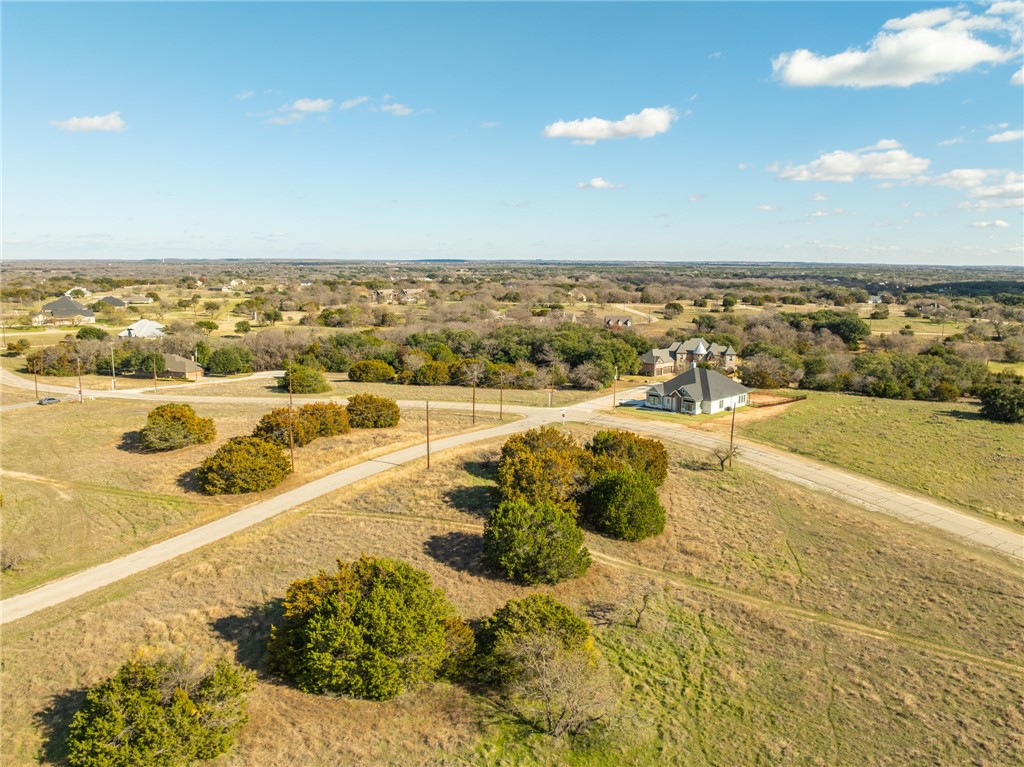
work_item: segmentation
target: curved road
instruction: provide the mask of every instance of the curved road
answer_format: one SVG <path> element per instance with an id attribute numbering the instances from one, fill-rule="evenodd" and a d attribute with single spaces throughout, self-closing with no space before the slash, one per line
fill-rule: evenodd
<path id="1" fill-rule="evenodd" d="M 250 506 L 195 529 L 114 560 L 52 582 L 0 602 L 0 624 L 8 623 L 126 578 L 224 538 L 350 484 L 424 457 L 427 449 L 421 444 L 371 459 Z M 1024 535 L 965 514 L 950 507 L 814 461 L 740 440 L 742 462 L 780 478 L 840 497 L 848 502 L 951 533 L 975 543 L 1024 560 Z M 597 399 L 562 408 L 506 406 L 507 411 L 525 416 L 520 420 L 484 430 L 454 435 L 432 441 L 431 453 L 526 430 L 541 425 L 568 421 L 625 429 L 709 450 L 726 444 L 719 438 L 678 425 L 617 416 L 603 411 L 610 404 L 608 394 Z M 160 401 L 172 398 L 183 402 L 266 402 L 266 397 L 207 397 L 188 395 L 91 391 L 86 396 Z M 34 384 L 0 371 L 0 383 L 30 389 Z M 436 402 L 438 409 L 465 409 L 466 403 Z M 40 390 L 77 393 L 77 389 L 40 385 Z M 642 395 L 645 386 L 622 393 L 623 397 Z M 423 401 L 401 401 L 403 407 L 421 407 Z M 498 406 L 477 404 L 478 410 L 496 411 Z"/>

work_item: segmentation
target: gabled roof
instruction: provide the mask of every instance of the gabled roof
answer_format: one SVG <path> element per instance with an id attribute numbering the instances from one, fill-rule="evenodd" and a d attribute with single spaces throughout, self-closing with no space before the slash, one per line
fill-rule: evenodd
<path id="1" fill-rule="evenodd" d="M 54 317 L 64 318 L 77 316 L 88 317 L 93 317 L 94 313 L 83 305 L 72 299 L 66 296 L 62 297 L 43 306 L 43 311 L 49 312 Z"/>
<path id="2" fill-rule="evenodd" d="M 161 337 L 165 335 L 162 331 L 165 326 L 158 322 L 146 319 L 141 319 L 131 325 L 125 330 L 118 334 L 119 337 L 129 337 L 142 338 Z"/>
<path id="3" fill-rule="evenodd" d="M 673 361 L 670 353 L 668 349 L 653 349 L 640 357 L 641 362 L 647 364 L 667 364 Z"/>
<path id="4" fill-rule="evenodd" d="M 119 298 L 112 296 L 107 296 L 98 300 L 98 302 L 105 303 L 112 307 L 120 308 L 126 306 L 127 302 Z"/>
<path id="5" fill-rule="evenodd" d="M 169 372 L 182 373 L 194 373 L 199 369 L 197 364 L 190 359 L 181 356 L 176 354 L 165 354 L 165 370 Z"/>
<path id="6" fill-rule="evenodd" d="M 688 399 L 698 402 L 723 399 L 750 392 L 750 389 L 723 375 L 714 370 L 698 367 L 694 367 L 666 382 L 653 385 L 647 392 L 664 396 L 677 392 Z"/>
<path id="7" fill-rule="evenodd" d="M 699 348 L 703 348 L 705 351 L 700 353 L 705 353 L 709 345 L 707 341 L 700 337 L 692 338 L 680 344 L 679 349 L 685 352 L 697 352 Z"/>
<path id="8" fill-rule="evenodd" d="M 730 346 L 725 346 L 715 343 L 711 343 L 709 349 L 712 354 L 717 355 L 735 355 L 736 353 L 734 349 Z"/>

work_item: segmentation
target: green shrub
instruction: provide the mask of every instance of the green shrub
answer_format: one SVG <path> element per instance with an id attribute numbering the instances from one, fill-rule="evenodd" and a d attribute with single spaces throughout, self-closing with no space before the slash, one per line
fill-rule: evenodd
<path id="1" fill-rule="evenodd" d="M 511 436 L 503 445 L 497 469 L 497 483 L 502 500 L 523 500 L 533 504 L 551 502 L 575 509 L 577 496 L 583 488 L 586 455 L 572 437 L 550 425 Z"/>
<path id="2" fill-rule="evenodd" d="M 229 346 L 217 349 L 212 352 L 207 363 L 207 372 L 217 375 L 230 375 L 252 371 L 252 355 L 249 349 L 243 346 Z"/>
<path id="3" fill-rule="evenodd" d="M 298 394 L 329 392 L 331 387 L 321 371 L 304 365 L 292 364 L 287 367 L 284 376 L 277 379 L 279 388 Z"/>
<path id="4" fill-rule="evenodd" d="M 209 418 L 199 418 L 190 405 L 170 403 L 154 408 L 147 416 L 147 424 L 139 431 L 139 443 L 146 450 L 164 451 L 177 449 L 196 444 L 208 443 L 215 438 L 216 432 L 213 420 Z"/>
<path id="5" fill-rule="evenodd" d="M 274 409 L 264 415 L 252 433 L 252 437 L 264 440 L 283 447 L 289 447 L 293 440 L 294 445 L 300 447 L 310 443 L 320 435 L 317 426 L 311 419 L 304 417 L 300 409 L 293 410 L 286 407 Z"/>
<path id="6" fill-rule="evenodd" d="M 597 655 L 590 626 L 569 607 L 544 594 L 534 594 L 520 600 L 510 600 L 492 616 L 482 621 L 476 633 L 476 654 L 474 664 L 477 677 L 482 681 L 502 688 L 513 682 L 519 673 L 514 662 L 514 647 L 530 637 L 547 637 L 555 640 L 564 651 L 583 653 L 596 659 Z"/>
<path id="7" fill-rule="evenodd" d="M 350 423 L 352 428 L 384 428 L 396 426 L 400 418 L 400 410 L 395 400 L 370 394 L 355 394 L 348 398 L 347 410 Z"/>
<path id="8" fill-rule="evenodd" d="M 485 524 L 483 548 L 484 561 L 490 566 L 501 571 L 512 580 L 525 585 L 544 583 L 552 584 L 581 576 L 591 565 L 590 553 L 584 545 L 584 534 L 576 522 L 575 513 L 553 503 L 541 503 L 533 505 L 522 500 L 502 502 L 489 516 Z"/>
<path id="9" fill-rule="evenodd" d="M 349 367 L 348 374 L 350 381 L 359 382 L 389 382 L 395 380 L 396 372 L 392 366 L 383 360 L 375 359 L 368 359 L 355 362 Z"/>
<path id="10" fill-rule="evenodd" d="M 658 440 L 641 437 L 631 432 L 616 430 L 603 430 L 596 433 L 586 448 L 593 455 L 607 457 L 629 469 L 646 474 L 656 486 L 662 485 L 667 477 L 668 463 L 668 454 L 663 444 Z"/>
<path id="11" fill-rule="evenodd" d="M 285 598 L 282 623 L 273 627 L 268 648 L 268 666 L 306 692 L 340 694 L 376 700 L 388 700 L 440 676 L 456 674 L 473 654 L 473 635 L 442 591 L 433 587 L 429 575 L 397 560 L 362 558 L 352 563 L 338 562 L 338 572 L 331 574 L 321 571 L 317 576 L 292 583 Z"/>
<path id="12" fill-rule="evenodd" d="M 1024 382 L 996 382 L 983 388 L 979 395 L 982 403 L 981 412 L 985 417 L 991 420 L 1009 423 L 1019 423 L 1024 422 Z"/>
<path id="13" fill-rule="evenodd" d="M 94 325 L 84 325 L 78 329 L 75 338 L 81 340 L 104 340 L 109 337 L 109 333 L 105 330 Z"/>
<path id="14" fill-rule="evenodd" d="M 260 438 L 243 436 L 230 439 L 201 464 L 197 472 L 200 485 L 206 493 L 213 495 L 224 494 L 237 494 L 262 491 L 278 485 L 290 472 L 290 463 L 279 445 Z"/>
<path id="15" fill-rule="evenodd" d="M 655 485 L 646 474 L 630 471 L 610 471 L 597 478 L 586 499 L 586 519 L 598 531 L 621 540 L 638 541 L 662 532 L 665 525 L 665 511 L 658 498 Z"/>
<path id="16" fill-rule="evenodd" d="M 348 433 L 351 429 L 348 411 L 345 406 L 332 402 L 314 402 L 302 406 L 299 410 L 301 417 L 314 425 L 317 437 L 330 437 Z"/>
<path id="17" fill-rule="evenodd" d="M 431 361 L 425 363 L 416 370 L 413 377 L 413 383 L 419 385 L 443 385 L 448 383 L 451 379 L 449 367 L 446 363 L 435 361 Z"/>
<path id="18" fill-rule="evenodd" d="M 210 668 L 190 668 L 185 661 L 160 659 L 152 661 L 133 660 L 122 666 L 114 676 L 89 690 L 84 703 L 71 722 L 68 735 L 68 761 L 76 767 L 115 767 L 139 765 L 150 767 L 175 767 L 213 758 L 230 750 L 237 733 L 247 719 L 246 698 L 254 686 L 254 674 L 226 660 L 220 660 Z"/>

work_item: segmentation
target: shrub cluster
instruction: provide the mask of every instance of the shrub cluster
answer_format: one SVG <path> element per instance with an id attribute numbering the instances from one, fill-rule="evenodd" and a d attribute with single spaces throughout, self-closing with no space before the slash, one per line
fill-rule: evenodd
<path id="1" fill-rule="evenodd" d="M 260 438 L 243 436 L 230 439 L 201 464 L 197 472 L 199 484 L 205 492 L 212 495 L 257 492 L 276 487 L 290 472 L 290 462 L 279 445 Z"/>
<path id="2" fill-rule="evenodd" d="M 348 370 L 349 380 L 356 382 L 386 382 L 393 381 L 396 376 L 396 372 L 392 366 L 383 360 L 375 359 L 368 359 L 353 363 Z"/>
<path id="3" fill-rule="evenodd" d="M 667 477 L 668 465 L 668 454 L 663 444 L 656 439 L 644 438 L 630 432 L 618 430 L 603 430 L 597 432 L 586 448 L 593 456 L 606 458 L 633 471 L 646 474 L 657 487 L 663 484 Z"/>
<path id="4" fill-rule="evenodd" d="M 295 446 L 304 446 L 318 438 L 346 434 L 350 429 L 348 414 L 345 407 L 331 402 L 319 402 L 304 405 L 296 409 L 277 408 L 264 415 L 251 435 L 286 448 L 290 443 L 289 431 Z"/>
<path id="5" fill-rule="evenodd" d="M 219 661 L 210 668 L 190 668 L 184 659 L 133 660 L 123 665 L 114 676 L 89 690 L 83 705 L 71 722 L 68 735 L 68 761 L 75 767 L 109 767 L 115 765 L 148 765 L 152 767 L 175 767 L 214 758 L 232 748 L 236 734 L 247 719 L 246 698 L 254 686 L 254 674 L 226 660 Z"/>
<path id="6" fill-rule="evenodd" d="M 504 501 L 491 512 L 485 524 L 483 547 L 483 556 L 486 564 L 505 573 L 511 580 L 526 585 L 541 583 L 553 584 L 580 576 L 590 567 L 591 559 L 588 549 L 584 545 L 584 533 L 577 524 L 575 514 L 564 506 L 549 502 L 532 504 L 524 500 Z"/>
<path id="7" fill-rule="evenodd" d="M 644 473 L 627 470 L 612 470 L 599 475 L 588 493 L 584 507 L 586 520 L 599 532 L 622 540 L 637 541 L 662 533 L 665 525 L 665 511 L 659 500 L 654 482 Z"/>
<path id="8" fill-rule="evenodd" d="M 980 391 L 980 398 L 982 403 L 981 412 L 984 416 L 992 420 L 1008 423 L 1019 423 L 1024 422 L 1024 381 L 1020 380 L 995 382 Z"/>
<path id="9" fill-rule="evenodd" d="M 400 418 L 400 410 L 395 400 L 370 394 L 355 394 L 348 398 L 347 410 L 350 424 L 352 428 L 386 428 L 396 426 Z"/>
<path id="10" fill-rule="evenodd" d="M 208 443 L 215 438 L 216 430 L 212 418 L 199 418 L 190 405 L 169 403 L 155 408 L 147 415 L 147 424 L 139 431 L 139 443 L 145 450 L 162 451 L 173 450 L 196 444 Z"/>
<path id="11" fill-rule="evenodd" d="M 502 499 L 510 501 L 522 500 L 532 504 L 553 503 L 575 510 L 578 497 L 583 489 L 587 473 L 587 455 L 571 436 L 552 426 L 546 426 L 511 436 L 503 446 L 497 469 L 498 490 Z"/>
<path id="12" fill-rule="evenodd" d="M 338 562 L 338 570 L 294 582 L 287 591 L 283 619 L 273 627 L 268 649 L 268 666 L 306 692 L 341 694 L 376 700 L 391 699 L 410 689 L 445 675 L 455 675 L 473 655 L 473 634 L 441 590 L 433 587 L 429 576 L 401 561 L 363 557 L 355 562 Z"/>
<path id="13" fill-rule="evenodd" d="M 302 364 L 289 364 L 286 369 L 284 375 L 277 380 L 279 388 L 297 394 L 320 393 L 330 391 L 330 387 L 322 371 Z"/>

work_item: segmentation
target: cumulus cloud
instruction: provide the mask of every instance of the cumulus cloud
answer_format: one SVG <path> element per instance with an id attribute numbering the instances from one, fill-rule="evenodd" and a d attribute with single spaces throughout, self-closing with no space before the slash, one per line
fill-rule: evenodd
<path id="1" fill-rule="evenodd" d="M 500 122 L 492 121 L 485 121 L 480 124 L 481 128 L 489 129 L 496 128 L 500 127 Z"/>
<path id="2" fill-rule="evenodd" d="M 925 172 L 930 164 L 930 160 L 914 156 L 900 147 L 900 143 L 890 139 L 884 139 L 872 146 L 856 149 L 852 151 L 838 150 L 824 154 L 810 163 L 799 165 L 787 164 L 784 168 L 775 163 L 767 169 L 778 173 L 780 179 L 798 181 L 824 181 L 851 182 L 856 178 L 862 176 L 879 179 L 908 179 Z"/>
<path id="3" fill-rule="evenodd" d="M 1008 131 L 992 135 L 987 138 L 989 143 L 1000 143 L 1016 141 L 1024 138 L 1024 130 L 1017 130 L 1015 131 Z"/>
<path id="4" fill-rule="evenodd" d="M 779 206 L 770 204 L 762 204 L 756 206 L 756 210 L 764 212 L 775 212 L 780 210 Z"/>
<path id="5" fill-rule="evenodd" d="M 1024 208 L 1024 173 L 1013 171 L 993 169 L 970 169 L 956 169 L 936 176 L 924 177 L 917 180 L 921 183 L 948 188 L 964 192 L 968 199 L 960 203 L 959 207 L 970 210 L 984 210 L 1010 208 Z"/>
<path id="6" fill-rule="evenodd" d="M 573 143 L 593 145 L 599 140 L 618 139 L 631 137 L 642 138 L 649 138 L 668 131 L 671 123 L 679 118 L 676 110 L 668 106 L 657 108 L 646 108 L 638 113 L 626 115 L 623 119 L 615 121 L 594 117 L 568 121 L 559 121 L 545 126 L 543 135 L 550 138 L 570 138 Z"/>
<path id="7" fill-rule="evenodd" d="M 826 201 L 829 198 L 824 194 L 819 192 L 812 195 L 810 199 L 813 201 L 818 202 Z"/>
<path id="8" fill-rule="evenodd" d="M 737 166 L 737 169 L 741 171 L 745 171 L 748 167 L 746 163 L 739 162 Z"/>
<path id="9" fill-rule="evenodd" d="M 982 39 L 978 34 L 985 33 L 1011 37 L 1016 43 L 1019 36 L 1021 2 L 994 3 L 980 16 L 961 8 L 939 8 L 920 11 L 902 18 L 890 19 L 865 48 L 851 48 L 833 55 L 823 55 L 804 48 L 782 53 L 771 61 L 774 77 L 790 86 L 841 86 L 859 88 L 886 86 L 906 87 L 922 83 L 936 83 L 955 73 L 968 71 L 979 65 L 1003 63 L 1015 57 L 1019 45 L 1001 46 Z"/>
<path id="10" fill-rule="evenodd" d="M 357 107 L 370 101 L 369 96 L 359 96 L 354 98 L 343 101 L 339 104 L 339 110 L 344 111 Z"/>
<path id="11" fill-rule="evenodd" d="M 281 111 L 289 111 L 305 113 L 318 113 L 327 112 L 331 110 L 333 103 L 333 99 L 298 99 L 290 105 L 281 108 Z"/>
<path id="12" fill-rule="evenodd" d="M 703 194 L 691 194 L 688 198 L 689 201 L 695 203 L 701 201 L 706 196 Z"/>
<path id="13" fill-rule="evenodd" d="M 623 185 L 610 182 L 601 177 L 596 177 L 588 181 L 577 183 L 577 188 L 582 189 L 615 189 L 622 188 Z"/>
<path id="14" fill-rule="evenodd" d="M 51 121 L 51 125 L 69 132 L 122 132 L 126 126 L 118 110 L 105 115 L 73 117 L 65 120 Z"/>
<path id="15" fill-rule="evenodd" d="M 963 143 L 965 139 L 962 137 L 955 137 L 950 139 L 949 139 L 938 142 L 938 146 L 949 146 L 958 144 Z"/>
<path id="16" fill-rule="evenodd" d="M 382 111 L 389 113 L 395 116 L 402 117 L 407 116 L 412 114 L 414 110 L 409 106 L 396 102 L 389 103 L 385 103 L 380 107 Z"/>
<path id="17" fill-rule="evenodd" d="M 241 101 L 247 100 L 253 97 L 254 93 L 252 90 L 244 90 L 234 95 L 233 99 Z"/>
<path id="18" fill-rule="evenodd" d="M 299 112 L 293 112 L 283 115 L 277 115 L 269 118 L 264 121 L 266 124 L 277 125 L 290 125 L 302 121 L 305 117 L 305 113 Z"/>
<path id="19" fill-rule="evenodd" d="M 973 222 L 970 226 L 974 228 L 989 228 L 993 227 L 998 228 L 1005 228 L 1009 226 L 1008 222 L 997 219 L 992 221 L 979 221 Z"/>
<path id="20" fill-rule="evenodd" d="M 1024 86 L 1024 67 L 1020 67 L 1012 76 L 1010 80 L 1011 84 L 1020 86 Z"/>

